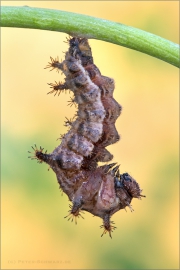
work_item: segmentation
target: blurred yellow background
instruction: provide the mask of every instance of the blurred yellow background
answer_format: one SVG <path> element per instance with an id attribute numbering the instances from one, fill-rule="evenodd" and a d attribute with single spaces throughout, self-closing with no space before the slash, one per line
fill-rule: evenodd
<path id="1" fill-rule="evenodd" d="M 141 53 L 102 41 L 90 40 L 95 63 L 100 69 L 103 74 L 115 79 L 116 85 L 114 96 L 123 108 L 122 114 L 117 121 L 116 126 L 122 140 L 108 148 L 114 155 L 114 161 L 121 163 L 121 172 L 127 171 L 139 182 L 142 189 L 147 198 L 140 200 L 134 199 L 132 203 L 135 212 L 131 213 L 127 208 L 127 213 L 123 210 L 115 214 L 112 219 L 116 223 L 117 229 L 113 234 L 112 241 L 108 235 L 100 237 L 102 232 L 98 227 L 103 223 L 100 219 L 88 213 L 84 214 L 85 220 L 79 218 L 77 226 L 63 218 L 69 210 L 67 196 L 60 193 L 55 175 L 52 171 L 48 172 L 46 164 L 41 165 L 29 160 L 27 151 L 35 143 L 42 146 L 50 152 L 58 145 L 57 137 L 67 131 L 63 124 L 66 117 L 71 118 L 74 114 L 74 108 L 67 107 L 69 93 L 54 97 L 46 94 L 49 90 L 48 82 L 63 81 L 63 75 L 44 69 L 51 56 L 63 59 L 68 46 L 64 42 L 67 36 L 63 33 L 28 29 L 2 28 L 1 33 L 1 57 L 2 64 L 1 83 L 2 141 L 1 145 L 2 155 L 1 166 L 2 182 L 1 269 L 178 269 L 178 229 L 179 213 L 178 209 L 179 189 L 178 181 L 179 171 L 179 71 L 176 67 Z M 179 1 L 34 1 L 2 1 L 2 5 L 17 6 L 26 5 L 34 7 L 57 9 L 85 14 L 118 22 L 142 29 L 158 35 L 177 43 L 179 39 Z"/>

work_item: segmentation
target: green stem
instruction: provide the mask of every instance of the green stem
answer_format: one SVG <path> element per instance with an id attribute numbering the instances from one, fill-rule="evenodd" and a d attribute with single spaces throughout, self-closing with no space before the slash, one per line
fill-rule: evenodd
<path id="1" fill-rule="evenodd" d="M 101 40 L 109 42 L 142 52 L 167 62 L 177 67 L 180 67 L 179 50 L 179 45 L 160 37 L 142 30 L 111 21 L 74 13 L 57 10 L 38 8 L 33 8 L 25 6 L 23 7 L 13 7 L 1 6 L 1 17 L 0 26 L 5 27 L 28 28 L 64 32 L 73 36 L 79 36 Z"/>

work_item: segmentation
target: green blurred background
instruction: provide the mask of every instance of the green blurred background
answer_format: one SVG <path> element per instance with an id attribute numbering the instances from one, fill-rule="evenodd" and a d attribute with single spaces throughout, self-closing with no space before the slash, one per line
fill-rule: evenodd
<path id="1" fill-rule="evenodd" d="M 179 213 L 178 209 L 179 143 L 179 71 L 176 67 L 141 53 L 102 41 L 90 40 L 95 62 L 103 74 L 115 79 L 116 85 L 114 96 L 123 108 L 122 114 L 117 121 L 116 126 L 121 136 L 120 142 L 108 148 L 114 155 L 114 161 L 121 163 L 121 172 L 127 171 L 139 182 L 142 189 L 147 198 L 140 200 L 133 200 L 132 204 L 135 212 L 131 213 L 129 209 L 120 211 L 113 216 L 117 229 L 113 234 L 112 241 L 108 235 L 100 237 L 102 232 L 98 227 L 103 223 L 100 219 L 85 212 L 85 219 L 78 220 L 78 225 L 68 222 L 64 217 L 69 209 L 66 194 L 62 196 L 57 183 L 55 174 L 47 169 L 47 164 L 38 165 L 35 161 L 29 161 L 27 152 L 34 143 L 42 146 L 50 152 L 58 145 L 57 137 L 67 131 L 63 124 L 65 117 L 71 118 L 74 114 L 74 108 L 66 107 L 70 94 L 62 94 L 58 97 L 46 94 L 49 90 L 48 82 L 63 81 L 63 75 L 44 69 L 51 56 L 64 59 L 64 53 L 67 49 L 66 39 L 67 35 L 63 33 L 27 29 L 3 28 L 1 33 L 2 37 L 1 57 L 2 63 L 1 105 L 2 115 L 1 121 L 2 127 L 1 136 L 2 212 L 1 239 L 2 243 L 1 264 L 2 269 L 178 269 L 178 229 Z M 161 36 L 174 42 L 179 43 L 179 1 L 72 1 L 2 1 L 2 5 L 18 6 L 23 5 L 56 9 L 80 13 L 115 21 L 142 29 Z"/>

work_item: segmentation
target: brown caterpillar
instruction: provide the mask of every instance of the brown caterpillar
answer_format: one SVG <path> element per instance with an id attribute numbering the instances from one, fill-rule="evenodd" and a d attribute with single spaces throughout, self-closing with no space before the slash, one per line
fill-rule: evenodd
<path id="1" fill-rule="evenodd" d="M 84 210 L 102 218 L 104 231 L 102 235 L 108 232 L 111 238 L 111 232 L 116 228 L 110 220 L 111 216 L 116 212 L 128 206 L 132 210 L 131 204 L 132 198 L 142 198 L 141 190 L 138 184 L 128 173 L 119 174 L 119 166 L 114 163 L 102 166 L 98 166 L 98 161 L 107 162 L 113 159 L 113 155 L 106 149 L 107 146 L 118 141 L 120 137 L 115 127 L 115 123 L 121 112 L 121 107 L 113 97 L 114 85 L 114 80 L 105 76 L 102 76 L 99 70 L 94 64 L 90 46 L 86 38 L 81 38 L 73 37 L 68 40 L 69 48 L 62 63 L 57 59 L 52 58 L 47 68 L 57 69 L 62 71 L 65 75 L 65 83 L 60 83 L 50 84 L 52 90 L 48 93 L 60 94 L 61 91 L 70 90 L 74 93 L 74 98 L 70 102 L 77 104 L 78 110 L 76 119 L 73 121 L 66 120 L 66 124 L 70 125 L 70 129 L 64 136 L 63 134 L 61 143 L 51 154 L 43 153 L 43 148 L 38 149 L 33 147 L 34 153 L 32 159 L 36 159 L 40 162 L 47 162 L 56 174 L 60 187 L 67 195 L 69 199 L 73 204 L 67 217 L 71 219 L 81 216 L 80 210 Z"/>

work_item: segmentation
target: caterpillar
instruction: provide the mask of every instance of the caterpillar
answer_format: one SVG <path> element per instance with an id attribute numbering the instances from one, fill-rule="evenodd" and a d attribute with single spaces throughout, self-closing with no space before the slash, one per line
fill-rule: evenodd
<path id="1" fill-rule="evenodd" d="M 70 220 L 77 222 L 77 218 L 82 217 L 81 211 L 86 211 L 103 219 L 103 224 L 99 227 L 103 228 L 102 236 L 108 232 L 112 239 L 112 233 L 116 228 L 111 220 L 112 215 L 118 211 L 127 207 L 127 206 L 133 211 L 131 204 L 132 199 L 144 197 L 138 183 L 126 172 L 120 175 L 119 166 L 115 163 L 106 164 L 114 158 L 113 156 L 106 148 L 106 147 L 117 142 L 120 138 L 115 126 L 115 122 L 121 113 L 122 107 L 113 97 L 115 85 L 113 79 L 102 75 L 100 71 L 94 62 L 90 45 L 86 38 L 70 37 L 67 41 L 69 48 L 65 55 L 64 61 L 60 62 L 58 58 L 53 59 L 52 57 L 46 68 L 61 70 L 65 74 L 65 79 L 64 83 L 50 83 L 51 90 L 50 94 L 59 94 L 63 91 L 70 90 L 74 95 L 70 102 L 71 105 L 76 104 L 78 110 L 75 119 L 66 121 L 66 125 L 70 126 L 69 131 L 61 137 L 61 143 L 49 155 L 41 146 L 38 150 L 36 144 L 33 148 L 34 154 L 29 158 L 34 159 L 41 163 L 46 162 L 55 173 L 60 187 L 72 203 L 68 214 L 66 217 Z M 98 162 L 106 162 L 104 166 L 98 166 Z"/>

